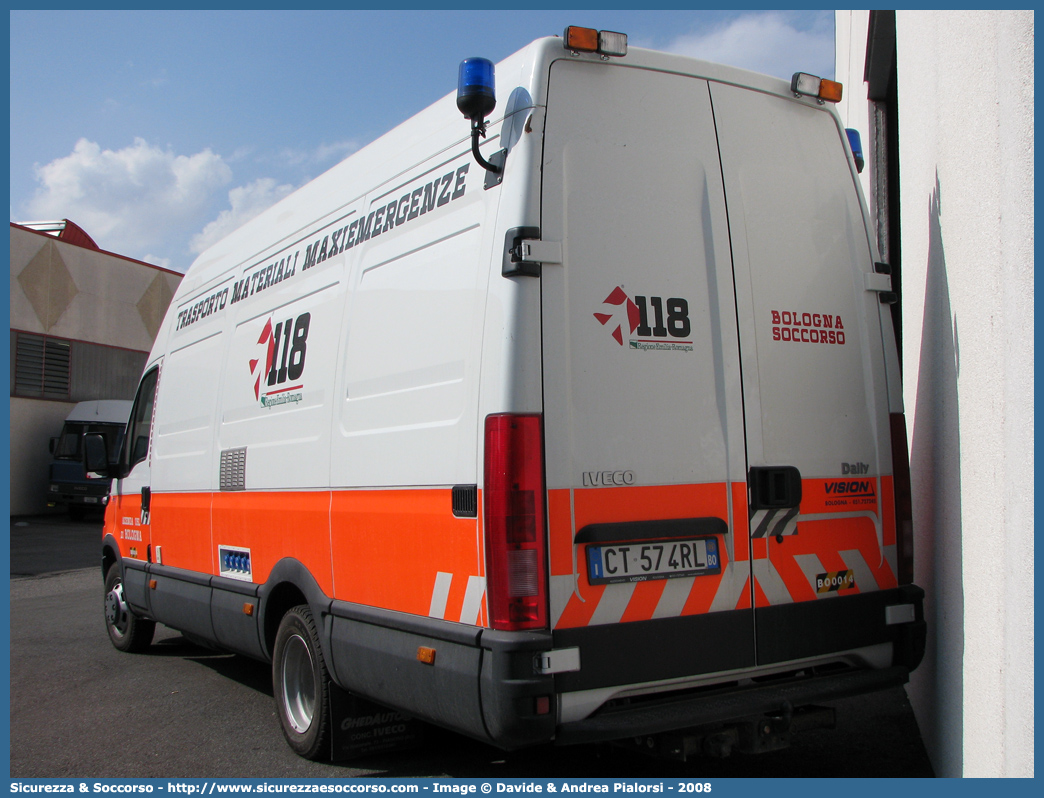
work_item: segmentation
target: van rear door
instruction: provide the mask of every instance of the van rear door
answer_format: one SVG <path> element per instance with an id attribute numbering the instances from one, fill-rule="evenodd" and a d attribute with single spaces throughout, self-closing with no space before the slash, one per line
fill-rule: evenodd
<path id="1" fill-rule="evenodd" d="M 750 468 L 752 561 L 754 572 L 758 662 L 764 664 L 881 642 L 883 610 L 865 595 L 897 586 L 888 409 L 880 299 L 876 290 L 889 282 L 876 274 L 853 172 L 845 157 L 844 135 L 831 113 L 809 104 L 719 83 L 710 85 L 728 208 L 740 330 L 747 453 Z M 837 602 L 838 597 L 859 595 L 865 598 Z"/>
<path id="2" fill-rule="evenodd" d="M 544 146 L 541 238 L 562 244 L 562 262 L 542 267 L 544 398 L 552 624 L 556 647 L 579 647 L 581 670 L 557 677 L 562 692 L 670 679 L 847 651 L 888 641 L 882 591 L 896 586 L 894 518 L 880 290 L 855 183 L 835 116 L 810 104 L 698 78 L 607 64 L 561 60 L 551 66 Z"/>
<path id="3" fill-rule="evenodd" d="M 750 666 L 754 657 L 741 392 L 735 306 L 723 188 L 708 86 L 706 80 L 598 63 L 558 60 L 551 67 L 544 147 L 541 234 L 544 241 L 562 242 L 562 263 L 542 266 L 544 411 L 551 575 L 551 615 L 556 647 L 581 647 L 582 670 L 559 675 L 556 685 L 565 692 L 619 684 L 623 670 L 630 683 Z"/>

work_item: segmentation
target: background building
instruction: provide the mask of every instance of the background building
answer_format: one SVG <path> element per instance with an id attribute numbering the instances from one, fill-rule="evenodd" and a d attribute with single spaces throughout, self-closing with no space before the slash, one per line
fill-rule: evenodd
<path id="1" fill-rule="evenodd" d="M 46 510 L 50 438 L 59 434 L 63 421 L 76 402 L 94 399 L 132 399 L 147 357 L 181 275 L 155 266 L 100 250 L 88 234 L 68 220 L 55 222 L 10 225 L 10 371 L 11 515 L 34 514 Z"/>
<path id="2" fill-rule="evenodd" d="M 836 12 L 836 77 L 846 88 L 839 110 L 846 125 L 861 131 L 867 166 L 861 175 L 883 258 L 891 262 L 902 301 L 894 308 L 900 323 L 906 418 L 910 437 L 916 543 L 916 582 L 925 588 L 929 640 L 925 662 L 914 675 L 908 690 L 936 773 L 941 776 L 1033 776 L 1034 517 L 1033 504 L 1034 17 L 1032 11 L 887 12 L 841 11 Z"/>

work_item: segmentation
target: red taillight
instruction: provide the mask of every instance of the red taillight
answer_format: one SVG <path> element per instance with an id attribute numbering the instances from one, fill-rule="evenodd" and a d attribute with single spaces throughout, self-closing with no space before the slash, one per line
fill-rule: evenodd
<path id="1" fill-rule="evenodd" d="M 486 579 L 491 628 L 508 631 L 547 628 L 547 591 L 543 462 L 541 417 L 537 415 L 496 414 L 486 417 L 485 434 L 485 474 L 483 491 L 487 573 Z"/>
<path id="2" fill-rule="evenodd" d="M 905 415 L 901 413 L 890 414 L 890 421 L 896 527 L 898 570 L 897 578 L 900 585 L 912 584 L 914 580 L 914 550 L 912 512 L 912 496 L 908 446 Z"/>

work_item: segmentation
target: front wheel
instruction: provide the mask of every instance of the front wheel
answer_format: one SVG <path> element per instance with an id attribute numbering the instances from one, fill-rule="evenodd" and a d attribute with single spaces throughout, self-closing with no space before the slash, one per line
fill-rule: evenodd
<path id="1" fill-rule="evenodd" d="M 140 652 L 146 650 L 151 644 L 155 629 L 155 622 L 137 617 L 127 604 L 123 594 L 122 575 L 119 563 L 114 563 L 109 567 L 106 577 L 104 607 L 106 626 L 112 644 L 118 649 L 125 652 Z"/>
<path id="2" fill-rule="evenodd" d="M 273 655 L 273 689 L 284 735 L 291 748 L 302 757 L 313 760 L 328 756 L 331 724 L 329 704 L 330 677 L 323 657 L 313 616 L 307 605 L 300 605 L 288 611 L 281 620 L 275 641 Z"/>

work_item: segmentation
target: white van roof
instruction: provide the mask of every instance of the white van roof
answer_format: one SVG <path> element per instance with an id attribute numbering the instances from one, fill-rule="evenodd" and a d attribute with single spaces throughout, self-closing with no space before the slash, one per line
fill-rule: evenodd
<path id="1" fill-rule="evenodd" d="M 454 90 L 249 221 L 201 254 L 186 273 L 172 304 L 225 276 L 248 260 L 258 263 L 282 249 L 292 237 L 319 226 L 321 222 L 360 199 L 353 191 L 363 193 L 392 178 L 395 170 L 388 167 L 408 151 L 429 152 L 431 148 L 418 145 L 422 140 L 448 137 L 467 143 L 470 127 L 455 105 L 454 73 L 446 75 L 447 87 Z M 537 40 L 495 65 L 500 99 L 488 122 L 495 125 L 507 115 L 546 104 L 546 81 L 550 62 L 569 57 L 560 37 L 548 37 Z M 663 52 L 632 47 L 620 62 L 633 66 L 681 73 L 792 98 L 787 81 L 734 67 Z M 516 87 L 526 90 L 517 95 L 525 100 L 513 99 L 512 92 Z M 804 100 L 812 105 L 817 102 L 810 97 Z"/>
<path id="2" fill-rule="evenodd" d="M 68 415 L 65 421 L 105 423 L 126 423 L 129 418 L 132 404 L 131 400 L 92 400 L 78 403 Z"/>

